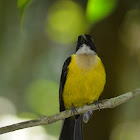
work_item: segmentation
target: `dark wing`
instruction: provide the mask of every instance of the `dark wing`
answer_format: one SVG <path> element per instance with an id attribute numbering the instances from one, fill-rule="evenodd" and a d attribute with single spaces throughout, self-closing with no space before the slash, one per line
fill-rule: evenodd
<path id="1" fill-rule="evenodd" d="M 64 103 L 62 97 L 62 95 L 65 83 L 68 70 L 68 66 L 71 61 L 71 57 L 67 58 L 63 65 L 61 76 L 60 82 L 59 93 L 59 100 L 60 108 L 60 112 L 65 110 Z"/>

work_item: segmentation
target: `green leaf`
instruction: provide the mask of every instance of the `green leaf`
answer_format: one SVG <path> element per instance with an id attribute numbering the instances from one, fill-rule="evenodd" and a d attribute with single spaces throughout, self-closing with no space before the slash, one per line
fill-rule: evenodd
<path id="1" fill-rule="evenodd" d="M 24 14 L 24 12 L 27 6 L 32 3 L 33 0 L 18 0 L 18 3 L 17 3 L 20 15 L 21 19 L 21 25 L 22 25 Z"/>
<path id="2" fill-rule="evenodd" d="M 89 22 L 90 23 L 92 24 L 97 22 L 100 21 L 100 20 L 105 18 L 111 14 L 115 9 L 117 4 L 117 0 L 88 0 L 86 11 L 86 16 Z"/>

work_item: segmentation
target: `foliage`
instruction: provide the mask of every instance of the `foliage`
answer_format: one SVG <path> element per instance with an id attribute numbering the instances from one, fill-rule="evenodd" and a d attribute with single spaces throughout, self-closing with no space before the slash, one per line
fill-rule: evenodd
<path id="1" fill-rule="evenodd" d="M 98 22 L 108 16 L 113 12 L 116 7 L 117 3 L 117 0 L 88 0 L 86 11 L 86 15 L 88 20 L 90 23 L 94 23 Z"/>
<path id="2" fill-rule="evenodd" d="M 22 24 L 24 16 L 25 9 L 34 1 L 32 0 L 18 0 L 17 3 L 19 11 L 21 18 L 21 27 L 22 25 Z"/>

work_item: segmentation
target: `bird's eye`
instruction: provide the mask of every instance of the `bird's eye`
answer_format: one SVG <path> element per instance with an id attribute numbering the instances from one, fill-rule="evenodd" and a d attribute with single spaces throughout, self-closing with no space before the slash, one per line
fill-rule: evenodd
<path id="1" fill-rule="evenodd" d="M 91 36 L 87 37 L 89 38 L 89 40 L 93 42 L 93 40 Z"/>
<path id="2" fill-rule="evenodd" d="M 86 37 L 88 40 L 93 42 L 93 40 L 91 36 L 90 35 L 86 35 Z"/>

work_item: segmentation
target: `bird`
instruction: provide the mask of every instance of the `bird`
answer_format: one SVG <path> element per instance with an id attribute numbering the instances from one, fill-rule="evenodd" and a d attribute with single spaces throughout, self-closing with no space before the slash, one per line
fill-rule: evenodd
<path id="1" fill-rule="evenodd" d="M 83 34 L 78 37 L 78 39 L 75 53 L 71 55 L 71 56 L 67 58 L 63 65 L 62 70 L 60 81 L 59 92 L 59 96 L 60 112 L 67 110 L 73 110 L 73 111 L 78 107 L 98 101 L 98 100 L 100 96 L 103 91 L 106 81 L 106 75 L 104 66 L 100 58 L 97 54 L 95 44 L 94 46 L 93 40 L 91 36 L 86 34 Z M 83 120 L 86 124 L 87 123 L 93 111 L 88 111 L 82 114 L 76 115 L 73 117 L 67 118 L 63 120 L 62 128 L 60 133 L 59 140 L 83 140 Z"/>

